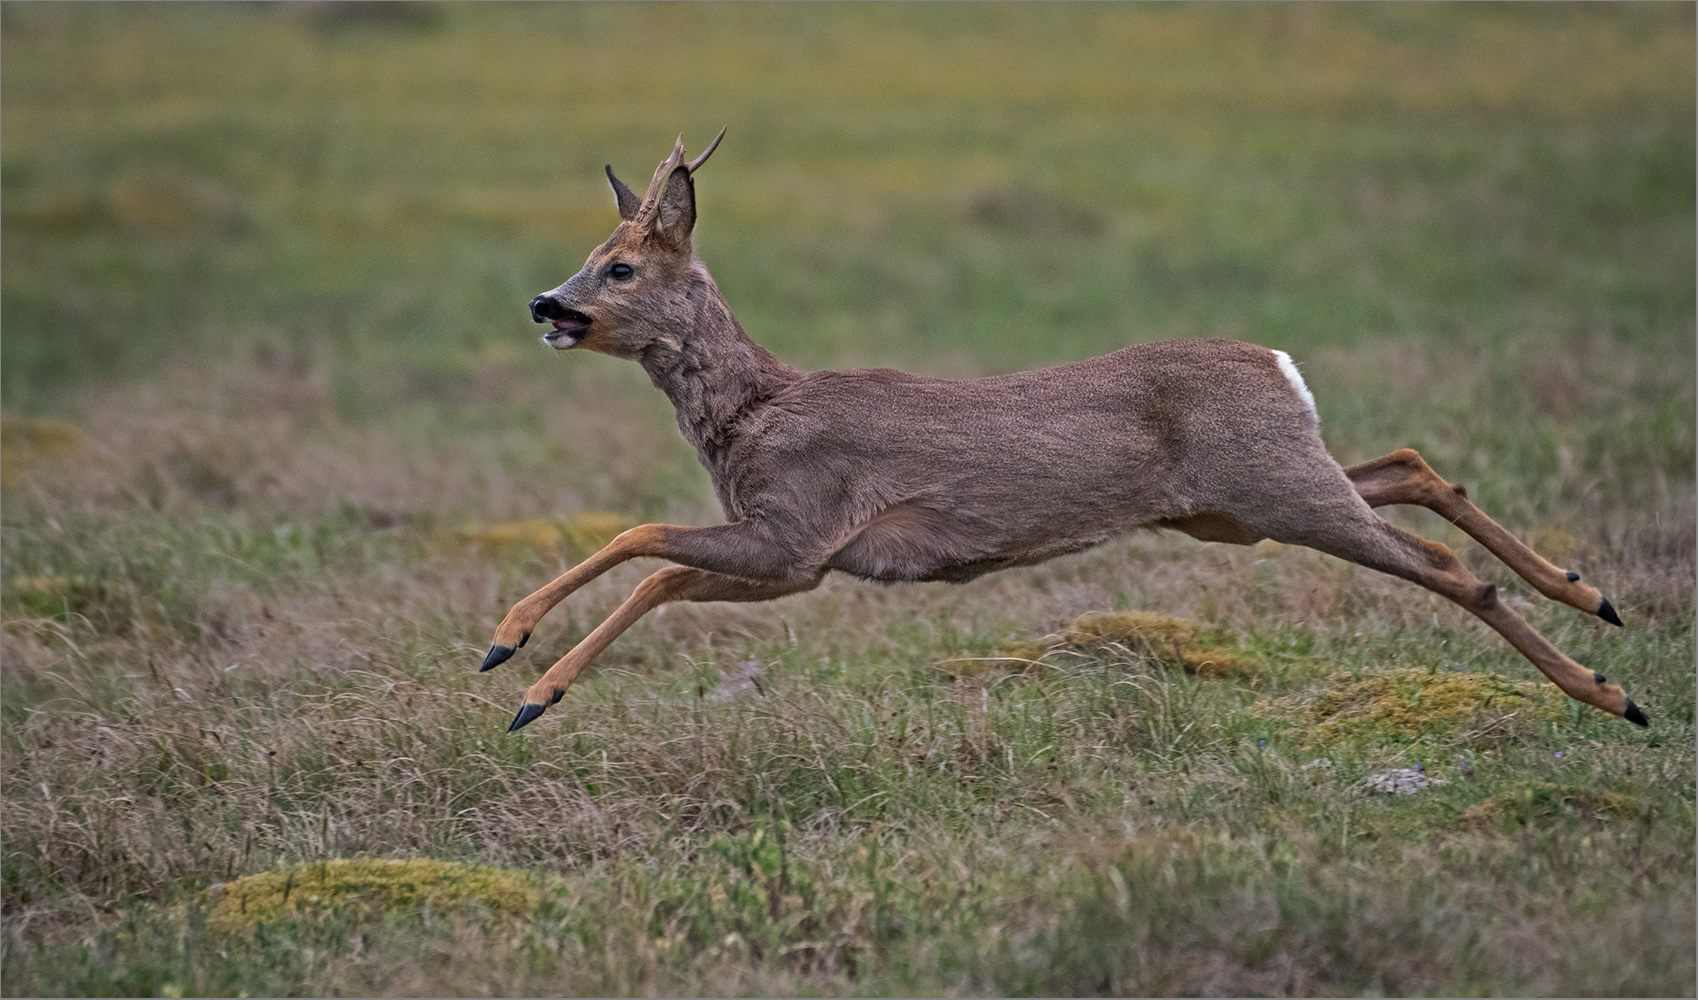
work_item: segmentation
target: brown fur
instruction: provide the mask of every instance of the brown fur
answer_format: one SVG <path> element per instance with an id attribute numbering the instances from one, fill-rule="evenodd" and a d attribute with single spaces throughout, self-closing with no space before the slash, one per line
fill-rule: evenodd
<path id="1" fill-rule="evenodd" d="M 965 381 L 931 379 L 889 370 L 802 372 L 785 365 L 746 336 L 690 243 L 696 213 L 692 175 L 707 155 L 685 164 L 681 142 L 660 166 L 641 202 L 609 172 L 624 220 L 574 277 L 532 303 L 538 321 L 556 320 L 547 342 L 636 360 L 674 404 L 680 428 L 709 472 L 729 523 L 713 527 L 639 526 L 515 606 L 498 628 L 487 667 L 506 659 L 548 610 L 584 583 L 628 558 L 658 557 L 683 565 L 655 573 L 606 621 L 530 688 L 517 727 L 559 697 L 594 656 L 647 610 L 670 600 L 764 600 L 812 588 L 832 569 L 872 580 L 960 580 L 1085 549 L 1140 527 L 1177 529 L 1204 540 L 1248 544 L 1266 538 L 1306 546 L 1416 582 L 1464 606 L 1494 628 L 1571 696 L 1617 715 L 1639 715 L 1622 691 L 1568 658 L 1508 609 L 1444 547 L 1411 536 L 1375 515 L 1370 507 L 1395 503 L 1426 505 L 1457 524 L 1548 597 L 1613 618 L 1599 591 L 1575 581 L 1512 537 L 1408 449 L 1347 470 L 1327 454 L 1313 410 L 1270 349 L 1225 339 L 1193 339 L 1142 345 L 1058 367 Z"/>

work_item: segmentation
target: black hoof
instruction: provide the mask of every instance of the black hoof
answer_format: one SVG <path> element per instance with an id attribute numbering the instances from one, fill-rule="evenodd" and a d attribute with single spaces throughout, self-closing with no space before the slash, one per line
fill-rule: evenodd
<path id="1" fill-rule="evenodd" d="M 1580 578 L 1580 574 L 1569 570 L 1566 574 L 1567 582 L 1577 582 Z"/>
<path id="2" fill-rule="evenodd" d="M 1649 724 L 1648 719 L 1641 709 L 1629 698 L 1624 714 L 1624 718 L 1628 721 L 1641 727 L 1648 727 Z"/>
<path id="3" fill-rule="evenodd" d="M 1623 623 L 1613 607 L 1607 599 L 1603 599 L 1596 613 L 1602 619 L 1618 627 L 1622 627 Z"/>
<path id="4" fill-rule="evenodd" d="M 1595 671 L 1594 674 L 1595 683 L 1601 685 L 1607 683 L 1607 676 Z"/>
<path id="5" fill-rule="evenodd" d="M 533 721 L 544 713 L 546 706 L 534 704 L 525 704 L 519 710 L 509 728 L 508 732 L 511 733 L 516 731 Z"/>
<path id="6" fill-rule="evenodd" d="M 499 644 L 492 645 L 479 671 L 486 672 L 506 661 L 515 653 L 516 649 L 525 646 L 531 633 L 527 631 L 523 634 L 517 647 L 511 647 Z"/>
<path id="7" fill-rule="evenodd" d="M 564 690 L 555 690 L 550 704 L 558 704 L 561 700 L 564 694 Z"/>

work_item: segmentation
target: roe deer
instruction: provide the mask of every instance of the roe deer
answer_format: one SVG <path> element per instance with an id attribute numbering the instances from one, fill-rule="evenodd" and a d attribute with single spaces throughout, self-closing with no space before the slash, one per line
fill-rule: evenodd
<path id="1" fill-rule="evenodd" d="M 832 570 L 878 581 L 958 581 L 1088 548 L 1136 528 L 1170 528 L 1210 541 L 1250 544 L 1265 538 L 1309 547 L 1417 583 L 1457 603 L 1493 627 L 1569 696 L 1644 727 L 1648 719 L 1621 688 L 1569 658 L 1508 608 L 1446 548 L 1395 528 L 1371 510 L 1387 504 L 1424 505 L 1460 527 L 1543 594 L 1620 626 L 1618 615 L 1599 591 L 1535 553 L 1476 507 L 1408 448 L 1346 470 L 1322 444 L 1314 399 L 1286 353 L 1225 339 L 1187 339 L 1135 346 L 1085 361 L 995 377 L 950 382 L 887 370 L 803 372 L 789 367 L 747 337 L 691 246 L 696 210 L 692 176 L 723 139 L 723 130 L 703 154 L 686 163 L 681 138 L 640 199 L 607 169 L 622 221 L 573 277 L 529 303 L 534 321 L 553 325 L 542 339 L 559 350 L 582 348 L 637 361 L 674 404 L 680 429 L 708 470 L 729 523 L 704 527 L 639 525 L 512 607 L 497 628 L 483 671 L 508 659 L 552 607 L 594 578 L 629 558 L 654 557 L 677 563 L 648 576 L 620 607 L 530 686 L 509 731 L 525 726 L 558 701 L 588 663 L 646 612 L 670 601 L 762 601 L 812 589 Z"/>

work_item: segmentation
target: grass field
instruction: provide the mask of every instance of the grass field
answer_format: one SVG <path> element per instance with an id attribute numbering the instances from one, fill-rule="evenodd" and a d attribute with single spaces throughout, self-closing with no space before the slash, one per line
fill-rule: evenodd
<path id="1" fill-rule="evenodd" d="M 4 994 L 1694 994 L 1695 960 L 1694 12 L 1688 5 L 587 6 L 69 5 L 0 3 L 0 397 L 4 402 L 0 871 Z M 1147 535 L 966 585 L 877 586 L 844 579 L 774 604 L 669 606 L 622 637 L 562 704 L 517 736 L 503 734 L 525 684 L 612 609 L 651 565 L 623 566 L 562 605 L 515 660 L 487 676 L 475 670 L 505 608 L 624 525 L 721 517 L 665 400 L 633 365 L 540 347 L 524 303 L 568 276 L 617 221 L 602 163 L 640 183 L 680 131 L 693 152 L 726 124 L 727 140 L 700 176 L 697 246 L 750 335 L 797 365 L 885 365 L 950 377 L 1008 371 L 1175 336 L 1231 335 L 1291 352 L 1319 400 L 1324 437 L 1345 463 L 1412 445 L 1498 519 L 1605 590 L 1627 629 L 1546 602 L 1436 516 L 1397 512 L 1399 523 L 1453 547 L 1564 651 L 1623 685 L 1653 720 L 1645 731 L 1566 701 L 1494 633 L 1433 594 L 1301 549 Z M 1371 794 L 1368 776 L 1398 766 L 1444 781 L 1411 796 Z"/>

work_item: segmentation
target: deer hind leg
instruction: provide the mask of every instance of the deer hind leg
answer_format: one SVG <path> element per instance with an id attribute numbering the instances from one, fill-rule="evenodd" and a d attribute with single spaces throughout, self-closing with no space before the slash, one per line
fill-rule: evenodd
<path id="1" fill-rule="evenodd" d="M 1613 606 L 1597 589 L 1580 582 L 1580 574 L 1557 567 L 1531 549 L 1466 499 L 1464 487 L 1449 483 L 1432 470 L 1415 450 L 1403 448 L 1384 457 L 1343 470 L 1357 491 L 1371 507 L 1399 504 L 1422 505 L 1457 525 L 1546 597 L 1599 616 L 1615 626 L 1623 625 Z"/>
<path id="2" fill-rule="evenodd" d="M 1482 582 L 1464 566 L 1446 546 L 1422 540 L 1387 523 L 1357 503 L 1353 512 L 1330 504 L 1321 516 L 1299 530 L 1270 533 L 1278 540 L 1302 544 L 1421 585 L 1457 603 L 1492 627 L 1570 697 L 1645 727 L 1648 723 L 1644 714 L 1619 686 L 1608 683 L 1605 677 L 1572 660 L 1499 600 L 1495 586 Z"/>
<path id="3" fill-rule="evenodd" d="M 651 609 L 673 601 L 725 601 L 742 602 L 763 601 L 815 588 L 825 574 L 821 570 L 810 579 L 787 581 L 751 581 L 690 567 L 675 566 L 662 569 L 644 579 L 620 607 L 551 667 L 527 691 L 509 732 L 523 727 L 541 715 L 548 706 L 558 702 L 583 669 L 612 642 Z"/>

